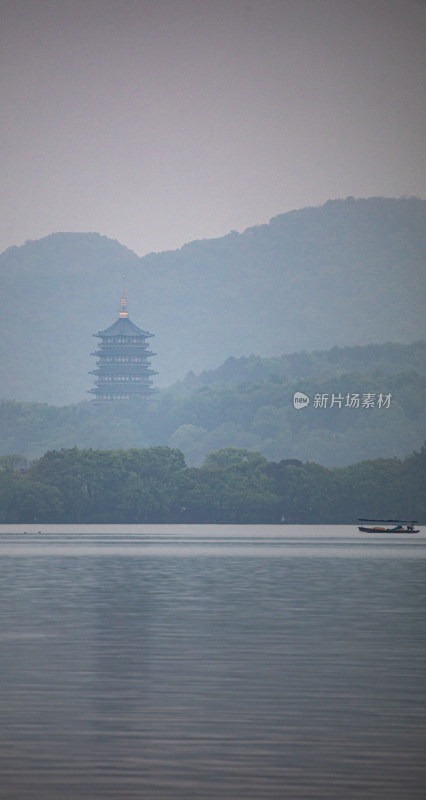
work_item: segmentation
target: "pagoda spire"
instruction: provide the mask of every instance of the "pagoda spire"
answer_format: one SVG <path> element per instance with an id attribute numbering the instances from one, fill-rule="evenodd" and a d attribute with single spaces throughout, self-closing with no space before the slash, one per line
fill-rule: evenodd
<path id="1" fill-rule="evenodd" d="M 127 301 L 125 285 L 125 276 L 123 276 L 122 293 L 121 298 L 119 318 L 128 318 L 127 305 Z"/>

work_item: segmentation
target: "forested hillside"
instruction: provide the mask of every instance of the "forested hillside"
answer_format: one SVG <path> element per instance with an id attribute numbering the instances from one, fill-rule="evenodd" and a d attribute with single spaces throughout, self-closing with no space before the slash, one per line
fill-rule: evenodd
<path id="1" fill-rule="evenodd" d="M 229 359 L 218 369 L 198 376 L 191 374 L 183 381 L 160 393 L 150 405 L 133 402 L 120 402 L 98 409 L 88 402 L 62 407 L 12 401 L 0 402 L 0 455 L 18 454 L 29 459 L 38 458 L 47 450 L 73 447 L 103 449 L 166 446 L 182 450 L 188 465 L 200 465 L 209 453 L 228 446 L 260 452 L 267 460 L 295 459 L 316 462 L 328 467 L 343 466 L 367 459 L 404 457 L 423 444 L 426 428 L 426 342 L 420 341 L 411 345 L 393 344 L 340 348 L 323 351 L 304 352 L 268 359 L 253 358 Z M 309 396 L 309 405 L 295 409 L 293 397 L 296 392 Z"/>
<path id="2" fill-rule="evenodd" d="M 229 357 L 274 357 L 287 353 L 391 341 L 407 343 L 426 337 L 424 307 L 426 264 L 426 201 L 415 199 L 347 198 L 277 216 L 268 223 L 217 239 L 191 242 L 178 250 L 139 257 L 120 244 L 94 233 L 59 233 L 9 249 L 0 256 L 0 310 L 3 330 L 0 340 L 1 397 L 8 400 L 47 402 L 62 405 L 83 400 L 94 382 L 88 371 L 94 367 L 92 334 L 112 323 L 118 315 L 122 275 L 126 274 L 130 317 L 138 326 L 153 333 L 154 367 L 159 373 L 156 384 L 166 388 L 192 371 L 197 374 L 217 367 Z M 286 374 L 292 376 L 290 362 Z"/>
<path id="3" fill-rule="evenodd" d="M 48 452 L 28 469 L 20 459 L 0 458 L 0 523 L 161 523 L 355 523 L 359 516 L 416 519 L 421 523 L 426 522 L 426 507 L 424 489 L 426 474 L 426 447 L 404 459 L 377 459 L 338 469 L 328 469 L 317 464 L 291 460 L 269 463 L 260 454 L 241 449 L 225 448 L 209 455 L 201 467 L 187 468 L 182 453 L 176 449 L 158 447 L 142 450 L 95 451 L 74 449 Z"/>

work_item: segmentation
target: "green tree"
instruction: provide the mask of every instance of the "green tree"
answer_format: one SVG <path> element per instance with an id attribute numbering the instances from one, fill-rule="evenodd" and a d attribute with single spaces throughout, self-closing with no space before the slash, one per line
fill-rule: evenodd
<path id="1" fill-rule="evenodd" d="M 197 469 L 188 470 L 181 481 L 180 494 L 183 521 L 214 523 L 230 523 L 243 524 L 276 522 L 278 515 L 278 500 L 273 491 L 272 482 L 266 474 L 266 460 L 258 453 L 236 448 L 224 448 L 207 456 L 203 466 Z"/>

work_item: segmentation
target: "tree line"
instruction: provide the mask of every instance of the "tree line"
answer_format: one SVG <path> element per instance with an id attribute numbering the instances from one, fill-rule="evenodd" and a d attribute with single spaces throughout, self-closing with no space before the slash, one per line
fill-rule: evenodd
<path id="1" fill-rule="evenodd" d="M 229 447 L 210 453 L 200 467 L 188 467 L 182 452 L 176 448 L 158 446 L 142 449 L 98 450 L 73 448 L 49 451 L 32 463 L 17 455 L 0 457 L 0 523 L 127 524 L 147 523 L 278 524 L 348 524 L 356 522 L 358 517 L 426 519 L 426 501 L 423 493 L 426 471 L 426 445 L 403 460 L 396 458 L 368 460 L 345 467 L 328 468 L 315 463 L 289 459 L 273 462 L 258 453 L 246 449 Z"/>

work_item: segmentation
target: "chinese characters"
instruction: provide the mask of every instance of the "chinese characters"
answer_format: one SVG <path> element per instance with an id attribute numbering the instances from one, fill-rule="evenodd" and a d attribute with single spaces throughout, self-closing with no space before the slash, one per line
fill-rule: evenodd
<path id="1" fill-rule="evenodd" d="M 382 408 L 389 408 L 390 406 L 392 395 L 380 393 L 378 394 L 368 392 L 366 393 L 348 393 L 344 395 L 332 393 L 318 393 L 313 396 L 313 408 L 331 408 L 336 407 L 340 408 L 344 407 L 349 408 L 371 408 L 375 407 Z"/>
<path id="2" fill-rule="evenodd" d="M 349 393 L 344 394 L 331 392 L 332 393 L 315 393 L 312 402 L 312 407 L 316 409 L 347 408 L 363 409 L 380 408 L 389 408 L 392 400 L 392 393 L 385 394 L 381 392 L 377 393 L 368 392 L 362 393 Z M 293 398 L 293 404 L 295 408 L 300 408 L 305 407 L 309 404 L 310 400 L 307 395 L 297 392 Z"/>

